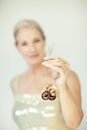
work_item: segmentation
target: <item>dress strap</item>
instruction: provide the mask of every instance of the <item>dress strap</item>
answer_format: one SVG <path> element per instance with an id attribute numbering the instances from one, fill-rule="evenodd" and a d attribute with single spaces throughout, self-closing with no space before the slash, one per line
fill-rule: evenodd
<path id="1" fill-rule="evenodd" d="M 14 89 L 15 93 L 18 93 L 19 89 L 17 88 L 19 88 L 19 84 L 20 76 L 17 76 L 15 80 L 15 84 Z"/>

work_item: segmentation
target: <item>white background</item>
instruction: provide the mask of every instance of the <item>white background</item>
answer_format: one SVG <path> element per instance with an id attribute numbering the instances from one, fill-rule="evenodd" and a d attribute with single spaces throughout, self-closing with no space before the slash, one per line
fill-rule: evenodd
<path id="1" fill-rule="evenodd" d="M 22 19 L 26 18 L 30 18 L 35 20 L 38 21 L 44 30 L 47 38 L 47 46 L 50 44 L 54 44 L 54 48 L 53 55 L 60 56 L 64 58 L 68 61 L 69 61 L 72 68 L 78 75 L 81 83 L 82 97 L 82 105 L 84 112 L 84 116 L 83 120 L 81 124 L 78 128 L 78 130 L 87 130 L 87 95 L 86 97 L 87 89 L 87 75 L 86 77 L 87 71 L 87 40 L 87 9 L 86 11 L 87 5 L 87 0 L 0 0 L 0 130 L 18 130 L 18 126 L 15 123 L 12 117 L 12 109 L 14 102 L 14 98 L 10 88 L 10 82 L 12 78 L 13 77 L 26 69 L 27 66 L 25 62 L 17 51 L 14 45 L 13 32 L 13 28 L 16 23 L 17 22 Z"/>

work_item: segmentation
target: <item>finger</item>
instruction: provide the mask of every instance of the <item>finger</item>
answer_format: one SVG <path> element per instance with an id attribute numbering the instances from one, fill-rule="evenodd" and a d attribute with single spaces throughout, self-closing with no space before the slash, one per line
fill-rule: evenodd
<path id="1" fill-rule="evenodd" d="M 61 64 L 57 62 L 44 62 L 41 64 L 45 65 L 49 67 L 50 66 L 54 66 L 62 68 Z"/>
<path id="2" fill-rule="evenodd" d="M 58 59 L 58 57 L 44 57 L 44 59 L 43 57 L 44 61 L 53 60 Z"/>
<path id="3" fill-rule="evenodd" d="M 69 63 L 62 58 L 58 57 L 45 57 L 43 62 L 48 61 L 57 60 L 55 61 L 61 62 L 67 65 L 68 66 L 70 66 Z"/>
<path id="4" fill-rule="evenodd" d="M 50 58 L 47 60 L 45 60 L 41 63 L 44 64 L 42 63 L 50 64 L 54 63 L 56 64 L 60 64 L 63 65 L 61 64 L 68 65 L 66 64 L 62 61 L 57 58 L 54 59 Z"/>
<path id="5" fill-rule="evenodd" d="M 56 59 L 66 62 L 63 58 L 57 57 L 53 56 L 55 57 L 45 57 L 42 59 L 47 60 L 52 60 Z"/>
<path id="6" fill-rule="evenodd" d="M 60 66 L 49 64 L 42 63 L 44 64 L 42 65 L 46 65 L 45 66 L 50 68 L 56 71 L 57 73 L 60 68 L 63 72 L 64 71 L 62 67 Z"/>
<path id="7" fill-rule="evenodd" d="M 53 70 L 54 70 L 59 73 L 63 75 L 64 74 L 66 74 L 68 76 L 71 71 L 71 69 L 67 69 L 67 68 L 63 66 L 64 67 L 59 66 L 51 65 L 49 67 Z"/>
<path id="8" fill-rule="evenodd" d="M 70 66 L 67 64 L 60 62 L 59 62 L 56 60 L 49 60 L 51 61 L 46 61 L 41 64 L 45 65 L 49 65 L 47 66 L 52 65 L 57 66 L 64 69 L 69 69 L 70 71 Z"/>
<path id="9" fill-rule="evenodd" d="M 49 66 L 51 69 L 55 71 L 59 74 L 63 75 L 64 74 L 64 70 L 62 68 L 54 66 Z"/>
<path id="10" fill-rule="evenodd" d="M 43 61 L 42 64 L 50 64 L 48 65 L 55 64 L 61 64 L 56 60 L 50 60 L 46 61 Z"/>

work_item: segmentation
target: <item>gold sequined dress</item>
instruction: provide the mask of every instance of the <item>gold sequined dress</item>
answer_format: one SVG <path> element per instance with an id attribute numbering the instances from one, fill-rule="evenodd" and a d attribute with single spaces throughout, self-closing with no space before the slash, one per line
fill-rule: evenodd
<path id="1" fill-rule="evenodd" d="M 57 98 L 54 100 L 44 100 L 42 99 L 40 94 L 20 94 L 16 93 L 14 99 L 15 103 L 14 101 L 13 112 L 13 117 L 15 121 L 18 125 L 20 130 L 73 130 L 67 126 L 64 121 L 60 107 L 59 98 L 57 94 Z"/>

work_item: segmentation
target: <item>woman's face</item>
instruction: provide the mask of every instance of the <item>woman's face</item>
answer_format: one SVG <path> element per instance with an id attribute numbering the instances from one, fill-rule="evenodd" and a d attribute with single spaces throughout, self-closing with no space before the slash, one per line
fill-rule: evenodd
<path id="1" fill-rule="evenodd" d="M 28 64 L 33 65 L 41 63 L 43 59 L 44 55 L 45 40 L 43 39 L 41 33 L 35 28 L 28 28 L 24 27 L 26 28 L 22 28 L 18 31 L 17 38 L 17 47 L 20 52 L 24 58 L 27 62 Z"/>

